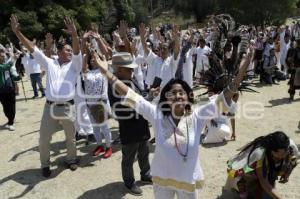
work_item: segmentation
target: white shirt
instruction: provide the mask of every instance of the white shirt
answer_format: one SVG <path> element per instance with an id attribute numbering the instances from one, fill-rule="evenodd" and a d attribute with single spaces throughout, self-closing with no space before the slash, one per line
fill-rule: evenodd
<path id="1" fill-rule="evenodd" d="M 138 67 L 134 68 L 134 76 L 137 81 L 138 85 L 140 88 L 140 89 L 144 90 L 145 86 L 144 88 L 144 75 L 142 67 L 143 69 L 145 62 L 145 61 L 144 57 L 140 55 L 139 54 L 136 58 L 135 56 L 133 57 L 135 64 L 136 62 L 137 66 Z"/>
<path id="2" fill-rule="evenodd" d="M 148 83 L 147 82 L 147 77 L 146 78 L 146 82 L 148 85 L 152 85 L 154 80 L 155 76 L 160 77 L 162 80 L 162 82 L 160 86 L 162 89 L 168 82 L 168 81 L 175 77 L 175 74 L 178 66 L 179 56 L 178 54 L 176 61 L 173 56 L 174 55 L 170 56 L 164 60 L 160 57 L 155 54 L 151 51 L 150 52 L 148 56 L 147 55 L 146 61 L 148 65 L 148 67 L 147 76 L 148 74 L 148 72 L 150 76 L 149 80 L 150 79 Z"/>
<path id="3" fill-rule="evenodd" d="M 151 50 L 149 54 L 146 58 L 147 70 L 145 81 L 145 83 L 149 86 L 151 86 L 153 83 L 155 77 L 157 77 L 161 78 L 160 75 L 161 67 L 163 63 L 163 59 L 154 54 Z"/>
<path id="4" fill-rule="evenodd" d="M 60 65 L 57 59 L 52 59 L 45 56 L 43 52 L 41 52 L 36 46 L 34 49 L 33 55 L 36 60 L 44 69 L 47 73 L 46 84 L 46 99 L 50 101 L 59 102 L 65 102 L 74 99 L 76 80 L 81 71 L 82 67 L 82 57 L 81 53 L 72 56 L 72 60 L 70 62 Z"/>
<path id="5" fill-rule="evenodd" d="M 209 65 L 207 64 L 208 60 L 207 56 L 205 56 L 211 52 L 211 48 L 210 48 L 207 46 L 206 46 L 203 48 L 199 47 L 195 48 L 192 49 L 192 54 L 197 54 L 196 67 L 199 71 L 205 70 L 203 71 L 205 71 L 209 69 Z"/>
<path id="6" fill-rule="evenodd" d="M 199 147 L 200 134 L 203 129 L 209 120 L 217 116 L 219 110 L 218 103 L 211 102 L 194 110 L 191 115 L 181 118 L 176 131 L 172 122 L 173 120 L 168 116 L 164 116 L 161 110 L 156 106 L 147 101 L 142 97 L 135 93 L 130 89 L 125 97 L 124 104 L 133 108 L 153 125 L 156 141 L 156 146 L 154 155 L 151 166 L 151 174 L 154 183 L 159 185 L 182 190 L 189 192 L 193 192 L 200 187 L 198 185 L 204 178 L 203 172 L 200 163 L 198 151 Z M 187 157 L 185 160 L 178 152 L 175 142 L 175 133 L 178 147 L 183 154 L 187 153 Z M 225 101 L 223 94 L 223 92 L 218 99 Z M 228 104 L 224 105 L 228 108 Z M 189 144 L 186 143 L 189 139 Z M 188 152 L 187 150 L 187 146 L 188 144 Z"/>
<path id="7" fill-rule="evenodd" d="M 190 87 L 193 88 L 193 64 L 192 60 L 193 56 L 191 52 L 191 48 L 187 53 L 186 55 L 186 59 L 184 64 L 183 67 L 183 80 L 187 82 Z"/>
<path id="8" fill-rule="evenodd" d="M 288 50 L 290 47 L 290 42 L 291 44 L 290 40 L 287 44 L 284 39 L 285 33 L 285 31 L 283 31 L 280 35 L 280 64 L 286 66 L 286 59 L 288 51 Z"/>
<path id="9" fill-rule="evenodd" d="M 107 93 L 107 80 L 101 73 L 99 69 L 94 69 L 96 70 L 91 70 L 84 74 L 83 73 L 84 81 L 85 93 L 87 96 L 86 95 L 86 100 L 89 102 L 96 102 L 100 100 L 100 99 L 105 100 L 109 99 L 108 98 Z"/>
<path id="10" fill-rule="evenodd" d="M 41 67 L 39 63 L 37 63 L 37 62 L 33 57 L 31 58 L 29 54 L 26 54 L 22 57 L 21 62 L 23 65 L 27 74 L 41 73 Z"/>

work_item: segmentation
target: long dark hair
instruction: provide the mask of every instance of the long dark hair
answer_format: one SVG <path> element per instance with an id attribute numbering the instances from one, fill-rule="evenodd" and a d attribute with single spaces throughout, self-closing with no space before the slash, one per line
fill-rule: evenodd
<path id="1" fill-rule="evenodd" d="M 280 149 L 288 150 L 290 143 L 289 138 L 285 133 L 280 131 L 276 131 L 276 132 L 269 134 L 265 136 L 261 136 L 257 138 L 253 141 L 246 145 L 240 153 L 241 153 L 251 148 L 250 152 L 247 159 L 248 166 L 249 164 L 250 157 L 253 151 L 258 148 L 261 147 L 265 149 L 266 158 L 264 158 L 263 162 L 263 166 L 264 176 L 269 178 L 268 179 L 269 183 L 273 186 L 274 186 L 276 178 L 277 178 L 276 173 L 274 160 L 273 160 L 271 152 L 276 151 Z M 268 168 L 266 168 L 267 164 L 268 162 Z"/>
<path id="2" fill-rule="evenodd" d="M 158 104 L 163 114 L 164 115 L 166 116 L 171 114 L 171 107 L 166 103 L 167 101 L 166 94 L 171 90 L 173 85 L 178 84 L 180 84 L 185 92 L 186 92 L 188 96 L 188 100 L 189 104 L 187 104 L 185 108 L 186 108 L 187 111 L 191 111 L 191 106 L 190 104 L 194 103 L 194 98 L 193 91 L 189 85 L 184 81 L 180 79 L 178 79 L 172 78 L 164 87 L 161 92 L 160 99 Z"/>

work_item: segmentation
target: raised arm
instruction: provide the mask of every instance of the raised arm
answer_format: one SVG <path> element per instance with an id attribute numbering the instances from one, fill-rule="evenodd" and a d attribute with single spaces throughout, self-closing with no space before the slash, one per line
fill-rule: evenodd
<path id="1" fill-rule="evenodd" d="M 131 44 L 128 38 L 127 33 L 128 26 L 126 22 L 127 21 L 121 20 L 120 22 L 119 31 L 121 38 L 123 41 L 124 42 L 126 51 L 132 55 L 133 55 L 131 47 Z"/>
<path id="2" fill-rule="evenodd" d="M 154 124 L 155 116 L 155 110 L 156 110 L 155 106 L 146 100 L 140 95 L 136 93 L 121 81 L 116 78 L 108 69 L 108 65 L 105 59 L 105 56 L 101 56 L 101 58 L 96 54 L 98 53 L 93 52 L 93 57 L 101 72 L 107 79 L 110 84 L 112 85 L 112 89 L 119 95 L 117 96 L 121 96 L 125 99 L 122 102 L 123 105 L 133 108 L 147 120 L 151 123 Z"/>
<path id="3" fill-rule="evenodd" d="M 105 58 L 105 56 L 99 57 L 96 52 L 92 52 L 92 56 L 100 70 L 103 75 L 107 78 L 108 82 L 112 84 L 114 89 L 117 91 L 120 96 L 126 96 L 127 93 L 129 89 L 129 87 L 122 82 L 117 79 L 117 77 L 112 74 L 108 69 L 108 64 Z"/>
<path id="4" fill-rule="evenodd" d="M 82 67 L 82 71 L 83 73 L 87 73 L 88 71 L 88 59 L 90 54 L 87 44 L 87 40 L 90 34 L 90 32 L 86 32 L 82 35 L 82 39 L 81 43 L 82 47 L 83 58 Z"/>
<path id="5" fill-rule="evenodd" d="M 241 67 L 240 65 L 239 71 L 237 75 L 234 79 L 232 83 L 229 84 L 227 88 L 223 91 L 225 99 L 228 105 L 231 105 L 231 101 L 234 94 L 236 94 L 238 91 L 238 87 L 239 87 L 242 80 L 253 57 L 253 54 L 254 50 L 253 46 L 250 46 L 249 51 L 246 56 L 244 56 L 241 62 Z"/>
<path id="6" fill-rule="evenodd" d="M 51 33 L 47 33 L 45 37 L 45 42 L 46 46 L 45 51 L 45 55 L 50 58 L 51 58 L 53 47 L 53 41 L 54 43 L 53 37 Z"/>
<path id="7" fill-rule="evenodd" d="M 72 43 L 73 53 L 74 55 L 78 55 L 80 52 L 80 47 L 79 40 L 75 24 L 74 23 L 73 19 L 72 19 L 68 17 L 67 16 L 64 20 L 64 21 L 66 28 L 67 29 L 64 29 L 65 32 L 71 35 L 72 39 Z"/>
<path id="8" fill-rule="evenodd" d="M 174 25 L 172 31 L 172 38 L 173 38 L 175 43 L 174 52 L 174 59 L 177 60 L 180 50 L 180 34 L 179 29 L 177 25 Z"/>
<path id="9" fill-rule="evenodd" d="M 18 21 L 18 19 L 16 15 L 12 14 L 10 18 L 10 22 L 11 28 L 14 33 L 22 44 L 31 52 L 29 53 L 33 53 L 34 51 L 34 47 L 35 47 L 34 43 L 30 41 L 27 37 L 23 35 L 20 29 L 21 29 L 20 25 Z"/>
<path id="10" fill-rule="evenodd" d="M 148 55 L 150 53 L 150 49 L 148 47 L 146 43 L 146 37 L 145 39 L 146 33 L 146 31 L 145 24 L 141 23 L 139 27 L 139 31 L 142 45 L 144 50 L 145 55 Z"/>
<path id="11" fill-rule="evenodd" d="M 108 47 L 106 43 L 99 33 L 95 32 L 91 32 L 91 34 L 95 39 L 100 49 L 101 53 L 105 55 L 106 59 L 109 59 L 110 58 L 109 53 L 110 55 Z"/>

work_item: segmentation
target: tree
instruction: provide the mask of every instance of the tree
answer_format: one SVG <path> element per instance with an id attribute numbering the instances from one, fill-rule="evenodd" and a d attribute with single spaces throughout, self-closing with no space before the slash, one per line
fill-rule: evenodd
<path id="1" fill-rule="evenodd" d="M 258 0 L 251 0 L 253 1 L 245 0 L 217 0 L 217 4 L 218 8 L 217 9 L 219 13 L 228 13 L 232 15 L 239 23 L 246 24 L 250 24 L 250 23 L 263 26 L 269 24 L 280 24 L 284 22 L 287 17 L 291 16 L 297 7 L 298 0 L 262 0 L 264 1 Z"/>
<path id="2" fill-rule="evenodd" d="M 202 21 L 208 15 L 214 12 L 215 2 L 214 0 L 179 0 L 174 2 L 175 4 L 175 10 L 180 13 L 183 14 L 184 17 L 189 18 L 192 16 L 190 15 L 194 15 L 197 21 L 198 22 Z"/>
<path id="3" fill-rule="evenodd" d="M 64 16 L 70 16 L 74 18 L 77 27 L 79 31 L 88 29 L 92 22 L 100 25 L 100 26 L 104 25 L 104 31 L 111 31 L 122 18 L 132 24 L 136 21 L 136 13 L 140 19 L 144 15 L 141 13 L 146 5 L 140 4 L 140 0 L 67 0 L 69 1 L 61 0 L 26 0 L 22 1 L 16 0 L 0 0 L 0 43 L 6 43 L 8 38 L 16 41 L 16 39 L 11 33 L 8 22 L 9 22 L 9 18 L 12 13 L 16 13 L 22 26 L 22 29 L 27 36 L 31 39 L 33 38 L 42 39 L 46 32 L 51 32 L 56 38 L 64 33 L 60 30 L 64 27 L 63 20 Z M 134 12 L 133 6 L 136 6 L 136 1 L 140 8 L 135 7 L 138 11 Z"/>

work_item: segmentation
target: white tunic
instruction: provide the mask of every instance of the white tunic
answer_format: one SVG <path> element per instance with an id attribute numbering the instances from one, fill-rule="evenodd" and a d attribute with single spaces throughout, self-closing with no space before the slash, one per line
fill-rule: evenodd
<path id="1" fill-rule="evenodd" d="M 175 77 L 175 75 L 177 68 L 179 59 L 179 55 L 175 61 L 174 56 L 170 56 L 164 60 L 160 57 L 155 54 L 151 51 L 150 52 L 147 57 L 146 60 L 148 67 L 146 80 L 146 84 L 148 85 L 152 85 L 155 77 L 159 77 L 163 80 L 160 87 L 162 88 L 166 85 L 168 81 Z"/>
<path id="2" fill-rule="evenodd" d="M 290 47 L 290 41 L 287 43 L 284 41 L 285 31 L 281 33 L 280 36 L 280 64 L 286 67 L 287 67 L 286 63 L 286 59 L 288 51 L 288 50 Z"/>
<path id="3" fill-rule="evenodd" d="M 193 64 L 192 60 L 193 56 L 191 50 L 189 50 L 186 56 L 186 60 L 183 66 L 183 80 L 187 82 L 190 87 L 193 88 Z"/>
<path id="4" fill-rule="evenodd" d="M 205 71 L 209 69 L 209 64 L 208 59 L 206 55 L 210 53 L 212 49 L 207 46 L 203 47 L 205 48 L 196 47 L 198 48 L 193 48 L 191 51 L 192 54 L 197 54 L 196 66 L 197 72 Z M 195 73 L 196 76 L 199 73 Z"/>
<path id="5" fill-rule="evenodd" d="M 156 141 L 156 146 L 151 168 L 151 173 L 153 181 L 156 185 L 169 187 L 188 192 L 193 192 L 197 189 L 201 188 L 201 183 L 204 179 L 203 173 L 198 156 L 198 152 L 200 136 L 200 133 L 203 129 L 209 120 L 217 116 L 220 108 L 225 107 L 224 105 L 217 107 L 217 102 L 211 102 L 194 110 L 191 115 L 181 118 L 176 131 L 172 123 L 172 119 L 168 116 L 164 116 L 159 108 L 144 99 L 135 93 L 130 89 L 125 98 L 124 104 L 133 108 L 153 125 Z M 184 154 L 188 153 L 185 161 L 183 157 L 178 151 L 178 149 Z M 221 94 L 218 102 L 225 101 L 223 94 Z M 178 147 L 176 147 L 175 134 L 177 139 Z M 189 142 L 187 150 L 187 142 Z"/>

